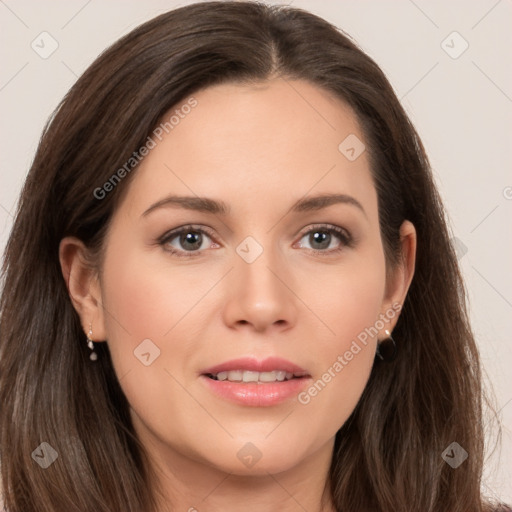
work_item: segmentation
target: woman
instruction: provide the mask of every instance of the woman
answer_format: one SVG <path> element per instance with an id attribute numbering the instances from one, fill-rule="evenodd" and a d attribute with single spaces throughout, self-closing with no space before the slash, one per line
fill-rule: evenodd
<path id="1" fill-rule="evenodd" d="M 244 2 L 195 4 L 166 13 L 134 30 L 101 55 L 71 89 L 46 128 L 24 188 L 5 258 L 0 343 L 1 451 L 3 491 L 9 512 L 218 510 L 403 511 L 492 511 L 480 492 L 483 452 L 481 380 L 478 354 L 467 316 L 461 276 L 423 146 L 381 70 L 344 35 L 325 21 L 302 10 Z"/>

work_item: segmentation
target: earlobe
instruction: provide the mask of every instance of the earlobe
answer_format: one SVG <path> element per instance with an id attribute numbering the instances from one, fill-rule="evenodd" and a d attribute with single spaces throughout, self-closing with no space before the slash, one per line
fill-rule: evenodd
<path id="1" fill-rule="evenodd" d="M 101 289 L 97 272 L 91 265 L 87 256 L 87 249 L 81 240 L 75 237 L 67 237 L 62 239 L 59 248 L 59 258 L 62 272 L 72 304 L 80 317 L 84 333 L 88 334 L 92 326 L 94 341 L 102 341 L 106 339 L 102 304 Z"/>

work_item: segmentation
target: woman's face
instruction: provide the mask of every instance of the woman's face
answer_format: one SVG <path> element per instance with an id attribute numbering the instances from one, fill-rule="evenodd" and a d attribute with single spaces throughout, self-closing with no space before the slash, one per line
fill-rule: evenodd
<path id="1" fill-rule="evenodd" d="M 211 87 L 194 94 L 195 108 L 180 110 L 179 122 L 175 122 L 143 159 L 110 225 L 99 290 L 103 307 L 93 321 L 94 339 L 106 339 L 138 433 L 158 458 L 172 454 L 237 474 L 261 474 L 285 471 L 321 451 L 331 453 L 334 436 L 356 406 L 372 369 L 377 340 L 394 327 L 398 316 L 396 303 L 403 300 L 406 286 L 402 277 L 388 283 L 378 219 L 377 198 L 359 125 L 349 107 L 307 82 L 278 79 L 257 86 L 225 85 Z M 206 373 L 219 374 L 215 381 Z"/>

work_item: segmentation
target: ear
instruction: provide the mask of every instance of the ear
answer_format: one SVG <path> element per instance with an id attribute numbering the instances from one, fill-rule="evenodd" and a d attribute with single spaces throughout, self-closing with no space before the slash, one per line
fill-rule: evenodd
<path id="1" fill-rule="evenodd" d="M 387 275 L 385 296 L 381 313 L 391 320 L 384 328 L 379 339 L 386 338 L 387 336 L 384 331 L 387 330 L 391 333 L 396 324 L 414 274 L 415 266 L 417 240 L 415 227 L 411 222 L 406 220 L 402 224 L 400 228 L 401 251 L 402 257 L 400 263 Z M 389 314 L 390 310 L 395 312 L 392 319 Z"/>
<path id="2" fill-rule="evenodd" d="M 88 251 L 82 241 L 74 237 L 67 237 L 61 240 L 59 248 L 59 257 L 61 268 L 71 301 L 81 320 L 83 330 L 87 335 L 91 327 L 93 341 L 104 341 L 106 338 L 100 281 L 97 270 L 93 268 L 88 257 Z"/>

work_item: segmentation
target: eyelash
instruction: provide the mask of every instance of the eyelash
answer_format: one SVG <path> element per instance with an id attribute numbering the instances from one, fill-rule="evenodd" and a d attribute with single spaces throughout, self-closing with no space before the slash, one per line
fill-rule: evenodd
<path id="1" fill-rule="evenodd" d="M 328 256 L 339 253 L 346 247 L 350 248 L 354 246 L 354 240 L 350 233 L 344 229 L 337 226 L 326 224 L 319 224 L 302 233 L 300 239 L 312 233 L 319 232 L 334 234 L 341 242 L 340 246 L 336 248 L 327 250 L 310 249 L 306 248 L 309 251 L 322 256 Z M 211 230 L 204 227 L 197 227 L 192 225 L 188 225 L 166 233 L 157 240 L 157 243 L 170 253 L 178 257 L 191 258 L 199 256 L 202 251 L 198 250 L 194 251 L 183 251 L 170 248 L 167 244 L 181 234 L 190 232 L 204 234 L 214 240 L 214 236 Z"/>

